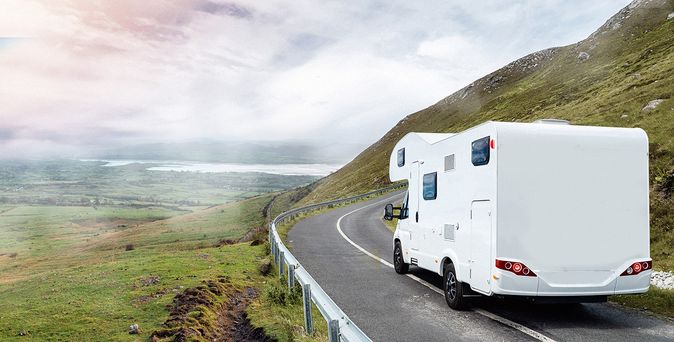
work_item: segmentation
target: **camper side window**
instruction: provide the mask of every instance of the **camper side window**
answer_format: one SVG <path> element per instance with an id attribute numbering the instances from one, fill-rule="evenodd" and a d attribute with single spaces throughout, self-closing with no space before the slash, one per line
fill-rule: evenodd
<path id="1" fill-rule="evenodd" d="M 405 148 L 401 148 L 403 149 L 399 149 L 397 153 L 397 163 L 398 167 L 401 167 L 405 165 Z"/>
<path id="2" fill-rule="evenodd" d="M 490 136 L 488 136 L 483 138 L 476 140 L 472 142 L 472 164 L 475 166 L 485 165 L 489 163 L 490 155 Z"/>
<path id="3" fill-rule="evenodd" d="M 437 196 L 437 172 L 426 174 L 423 177 L 423 200 L 435 200 Z"/>

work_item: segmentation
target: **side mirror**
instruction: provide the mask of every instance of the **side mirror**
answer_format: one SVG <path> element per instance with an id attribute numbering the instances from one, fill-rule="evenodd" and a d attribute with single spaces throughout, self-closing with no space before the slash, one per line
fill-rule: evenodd
<path id="1" fill-rule="evenodd" d="M 393 206 L 392 204 L 388 204 L 385 206 L 385 210 L 384 219 L 387 220 L 391 221 L 393 218 Z"/>

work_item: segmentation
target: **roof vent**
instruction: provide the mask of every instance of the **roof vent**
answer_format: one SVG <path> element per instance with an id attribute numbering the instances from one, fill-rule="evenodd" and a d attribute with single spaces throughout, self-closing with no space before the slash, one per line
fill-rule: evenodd
<path id="1" fill-rule="evenodd" d="M 532 122 L 535 124 L 543 124 L 562 125 L 570 125 L 570 122 L 566 120 L 556 119 L 542 119 Z"/>

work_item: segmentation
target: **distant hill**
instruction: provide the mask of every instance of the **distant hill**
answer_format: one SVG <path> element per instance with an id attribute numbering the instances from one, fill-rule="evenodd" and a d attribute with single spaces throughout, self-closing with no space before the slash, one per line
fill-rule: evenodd
<path id="1" fill-rule="evenodd" d="M 394 144 L 407 132 L 459 132 L 488 120 L 528 122 L 543 118 L 567 119 L 574 124 L 629 127 L 640 127 L 646 130 L 650 138 L 652 201 L 652 232 L 654 256 L 673 268 L 674 258 L 669 252 L 674 244 L 674 200 L 670 197 L 674 184 L 674 0 L 636 0 L 620 11 L 586 39 L 575 44 L 543 50 L 523 57 L 477 80 L 433 105 L 404 118 L 378 141 L 337 172 L 321 180 L 302 202 L 309 203 L 367 191 L 388 184 L 388 160 Z"/>
<path id="2" fill-rule="evenodd" d="M 316 163 L 339 164 L 348 162 L 362 147 L 355 145 L 324 145 L 278 142 L 233 142 L 208 141 L 204 142 L 168 143 L 160 143 L 122 146 L 96 151 L 83 157 L 95 159 L 121 159 L 144 160 L 175 160 L 209 162 L 255 164 L 299 164 Z"/>

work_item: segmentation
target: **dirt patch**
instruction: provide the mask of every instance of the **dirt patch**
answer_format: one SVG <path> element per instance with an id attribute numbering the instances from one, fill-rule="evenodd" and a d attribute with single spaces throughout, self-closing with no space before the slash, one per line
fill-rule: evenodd
<path id="1" fill-rule="evenodd" d="M 236 240 L 228 239 L 220 239 L 216 244 L 215 242 L 214 247 L 221 247 L 225 245 L 231 245 L 237 243 L 237 241 Z"/>
<path id="2" fill-rule="evenodd" d="M 143 286 L 150 286 L 159 283 L 161 278 L 158 276 L 149 276 L 141 280 L 141 282 Z"/>
<path id="3" fill-rule="evenodd" d="M 251 246 L 256 246 L 262 244 L 266 239 L 269 230 L 265 227 L 256 227 L 258 228 L 253 228 L 248 231 L 240 238 L 236 240 L 232 239 L 222 239 L 215 243 L 212 247 L 221 247 L 225 245 L 230 245 L 238 243 L 249 242 Z"/>
<path id="4" fill-rule="evenodd" d="M 171 291 L 167 289 L 161 289 L 148 295 L 143 295 L 139 297 L 135 300 L 135 303 L 140 304 L 145 304 L 153 300 L 160 298 L 169 292 Z"/>
<path id="5" fill-rule="evenodd" d="M 267 227 L 259 227 L 251 229 L 238 240 L 238 242 L 249 242 L 250 240 L 252 246 L 255 246 L 264 243 L 268 235 L 268 231 Z"/>
<path id="6" fill-rule="evenodd" d="M 100 218 L 88 219 L 77 219 L 71 220 L 71 222 L 81 227 L 93 228 L 98 230 L 113 229 L 117 231 L 123 231 L 136 226 L 156 221 L 159 220 L 147 219 L 128 219 L 110 218 L 98 217 Z"/>
<path id="7" fill-rule="evenodd" d="M 672 194 L 674 191 L 674 169 L 673 169 L 663 177 L 662 181 L 657 185 L 656 190 L 660 192 L 661 197 L 665 198 L 669 198 Z"/>
<path id="8" fill-rule="evenodd" d="M 254 328 L 251 324 L 245 310 L 252 300 L 256 298 L 257 294 L 253 288 L 246 288 L 243 292 L 238 292 L 231 296 L 227 304 L 218 319 L 219 326 L 230 328 L 225 330 L 227 333 L 224 340 L 229 341 L 276 341 L 266 335 L 263 329 L 259 328 Z"/>
<path id="9" fill-rule="evenodd" d="M 272 268 L 271 262 L 270 259 L 266 258 L 265 259 L 261 261 L 258 267 L 259 273 L 265 276 L 266 276 L 269 274 Z"/>
<path id="10" fill-rule="evenodd" d="M 246 315 L 245 308 L 258 296 L 253 288 L 237 289 L 224 277 L 220 277 L 216 280 L 204 281 L 202 285 L 186 289 L 175 296 L 173 304 L 169 306 L 170 312 L 169 318 L 164 324 L 164 328 L 151 333 L 151 341 L 184 341 L 188 340 L 205 341 L 275 341 L 266 335 L 262 329 L 253 327 Z"/>

